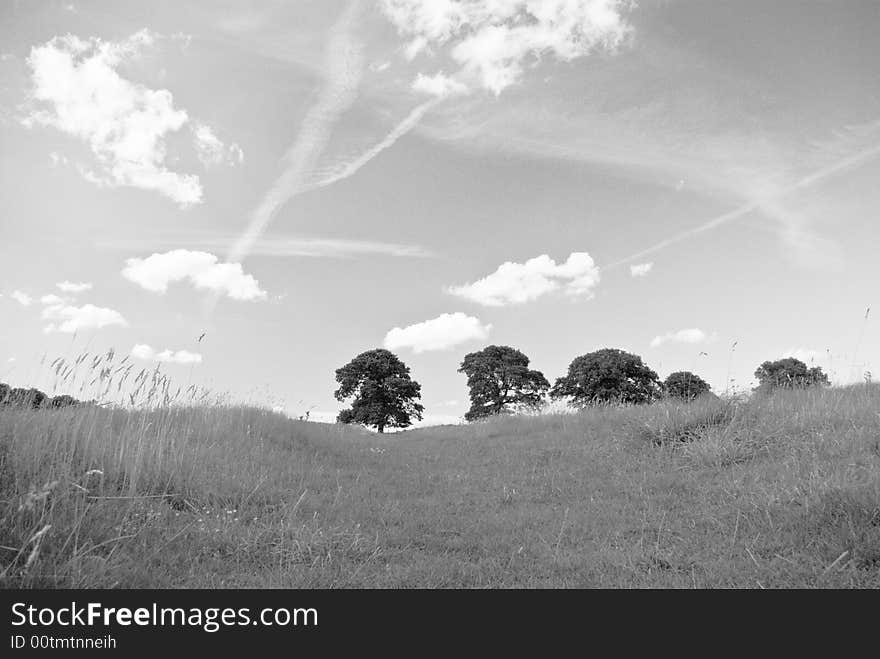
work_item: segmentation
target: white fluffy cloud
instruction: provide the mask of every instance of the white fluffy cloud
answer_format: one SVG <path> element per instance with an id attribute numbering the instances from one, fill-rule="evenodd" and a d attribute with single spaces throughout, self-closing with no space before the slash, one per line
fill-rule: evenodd
<path id="1" fill-rule="evenodd" d="M 40 299 L 40 302 L 45 305 L 56 305 L 63 304 L 67 301 L 66 299 L 54 294 L 43 295 Z"/>
<path id="2" fill-rule="evenodd" d="M 72 293 L 79 293 L 92 289 L 93 285 L 89 282 L 71 282 L 66 280 L 56 284 L 57 288 L 63 292 Z"/>
<path id="3" fill-rule="evenodd" d="M 636 264 L 630 266 L 630 272 L 632 277 L 644 277 L 652 270 L 653 266 L 653 262 L 647 262 L 649 263 Z"/>
<path id="4" fill-rule="evenodd" d="M 217 137 L 209 126 L 197 122 L 193 127 L 194 143 L 199 160 L 207 167 L 224 164 L 235 165 L 240 164 L 244 158 L 243 152 L 239 146 L 235 144 L 228 147 Z"/>
<path id="5" fill-rule="evenodd" d="M 710 340 L 710 337 L 702 330 L 698 328 L 689 328 L 673 332 L 669 332 L 663 335 L 658 335 L 650 342 L 650 346 L 654 348 L 658 347 L 668 342 L 689 343 L 690 344 L 702 343 Z"/>
<path id="6" fill-rule="evenodd" d="M 240 263 L 220 263 L 217 256 L 206 252 L 179 249 L 163 253 L 155 253 L 145 259 L 137 258 L 128 258 L 122 273 L 123 277 L 149 291 L 161 293 L 166 292 L 169 283 L 186 280 L 190 282 L 195 288 L 213 291 L 237 300 L 253 300 L 266 298 L 267 294 L 261 289 L 257 280 L 251 275 L 245 273 Z"/>
<path id="7" fill-rule="evenodd" d="M 119 326 L 126 327 L 128 324 L 124 317 L 117 311 L 88 304 L 79 307 L 65 304 L 48 305 L 42 312 L 42 318 L 53 322 L 44 327 L 44 332 L 49 333 L 54 332 L 73 333 L 81 329 L 97 329 L 109 326 Z"/>
<path id="8" fill-rule="evenodd" d="M 632 29 L 623 15 L 631 0 L 382 0 L 382 9 L 401 35 L 410 40 L 405 48 L 406 58 L 413 59 L 423 52 L 432 52 L 434 47 L 447 49 L 450 56 L 461 68 L 459 77 L 470 79 L 497 94 L 520 79 L 525 67 L 549 55 L 561 61 L 569 61 L 598 50 L 613 51 L 625 41 Z"/>
<path id="9" fill-rule="evenodd" d="M 389 351 L 407 347 L 417 353 L 447 349 L 464 342 L 472 340 L 483 340 L 487 338 L 492 328 L 491 324 L 482 324 L 479 319 L 460 312 L 442 314 L 436 318 L 402 328 L 396 326 L 386 334 L 384 345 Z"/>
<path id="10" fill-rule="evenodd" d="M 468 87 L 464 84 L 440 72 L 430 77 L 419 72 L 411 87 L 415 91 L 431 95 L 440 98 L 454 95 L 467 93 Z"/>
<path id="11" fill-rule="evenodd" d="M 558 264 L 546 254 L 528 260 L 524 263 L 505 262 L 493 273 L 475 282 L 449 288 L 448 293 L 488 306 L 500 306 L 523 303 L 534 300 L 546 294 L 560 290 L 570 296 L 592 297 L 592 289 L 599 283 L 599 270 L 590 255 L 585 252 L 573 252 L 564 263 Z"/>
<path id="12" fill-rule="evenodd" d="M 26 126 L 41 125 L 49 126 L 86 142 L 97 160 L 97 172 L 81 166 L 78 170 L 89 180 L 101 186 L 127 186 L 156 191 L 185 207 L 202 202 L 202 188 L 198 176 L 173 172 L 166 167 L 166 138 L 181 129 L 190 120 L 186 111 L 175 107 L 171 92 L 164 89 L 154 90 L 122 78 L 117 71 L 117 67 L 154 43 L 156 36 L 147 30 L 142 30 L 119 42 L 104 41 L 98 38 L 82 39 L 74 35 L 58 36 L 31 50 L 28 62 L 32 72 L 32 98 L 37 106 L 24 121 Z M 194 132 L 196 149 L 201 156 L 203 141 L 199 140 L 198 127 Z M 208 131 L 220 146 L 211 144 L 222 151 L 222 143 Z M 57 155 L 53 160 L 57 164 L 62 157 Z"/>
<path id="13" fill-rule="evenodd" d="M 166 363 L 187 364 L 194 364 L 202 362 L 202 355 L 184 350 L 173 351 L 169 349 L 158 352 L 150 346 L 146 344 L 136 344 L 131 351 L 131 356 L 141 360 Z"/>
<path id="14" fill-rule="evenodd" d="M 27 294 L 18 290 L 14 290 L 10 295 L 11 298 L 16 301 L 23 306 L 29 306 L 34 300 Z"/>

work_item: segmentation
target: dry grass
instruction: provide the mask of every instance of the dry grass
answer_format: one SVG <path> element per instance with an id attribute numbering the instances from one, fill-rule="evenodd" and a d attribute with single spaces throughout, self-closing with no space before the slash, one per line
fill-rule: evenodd
<path id="1" fill-rule="evenodd" d="M 93 406 L 52 411 L 8 410 L 0 412 L 0 567 L 3 586 L 161 587 L 880 587 L 880 387 L 860 387 L 789 393 L 744 402 L 596 409 L 573 415 L 508 417 L 463 427 L 431 428 L 381 437 L 354 428 L 293 421 L 264 410 L 234 405 L 154 401 L 138 410 Z"/>

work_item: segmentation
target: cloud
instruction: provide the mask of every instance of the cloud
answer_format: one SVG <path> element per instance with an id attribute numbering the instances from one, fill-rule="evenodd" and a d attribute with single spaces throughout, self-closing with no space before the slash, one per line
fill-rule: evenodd
<path id="1" fill-rule="evenodd" d="M 599 50 L 613 51 L 626 41 L 632 30 L 622 14 L 631 3 L 627 0 L 482 0 L 459 2 L 452 0 L 382 0 L 381 9 L 402 35 L 410 40 L 405 49 L 406 58 L 413 59 L 435 47 L 447 49 L 447 53 L 461 68 L 457 77 L 471 79 L 497 95 L 506 88 L 519 81 L 525 68 L 550 55 L 560 61 L 570 61 Z"/>
<path id="2" fill-rule="evenodd" d="M 202 362 L 202 355 L 184 350 L 172 351 L 168 349 L 158 352 L 146 344 L 136 344 L 131 351 L 131 356 L 141 360 L 166 363 L 187 364 L 194 364 Z"/>
<path id="3" fill-rule="evenodd" d="M 109 326 L 119 326 L 126 327 L 128 324 L 124 317 L 117 311 L 107 308 L 98 307 L 91 304 L 86 304 L 79 307 L 60 304 L 46 307 L 42 313 L 42 319 L 56 321 L 44 327 L 44 332 L 49 333 L 53 332 L 74 333 L 81 329 L 97 329 Z"/>
<path id="4" fill-rule="evenodd" d="M 66 157 L 54 151 L 49 153 L 49 158 L 50 166 L 54 168 L 60 165 L 67 165 L 69 161 Z"/>
<path id="5" fill-rule="evenodd" d="M 524 263 L 505 262 L 493 273 L 473 283 L 447 288 L 448 293 L 488 306 L 503 306 L 511 304 L 520 304 L 534 300 L 546 294 L 560 290 L 570 296 L 592 297 L 592 289 L 599 283 L 599 269 L 587 252 L 573 252 L 564 263 L 558 264 L 546 254 L 528 260 Z"/>
<path id="6" fill-rule="evenodd" d="M 880 120 L 865 124 L 850 126 L 836 133 L 836 138 L 825 144 L 812 144 L 810 149 L 789 154 L 787 160 L 798 165 L 782 165 L 773 155 L 764 155 L 765 163 L 742 162 L 733 167 L 726 161 L 700 160 L 694 164 L 699 171 L 692 174 L 696 177 L 707 172 L 719 172 L 723 174 L 719 182 L 711 184 L 734 193 L 743 202 L 739 206 L 702 222 L 688 229 L 676 232 L 650 246 L 606 266 L 609 269 L 638 260 L 686 240 L 726 225 L 757 212 L 777 222 L 777 231 L 789 249 L 785 252 L 804 265 L 836 265 L 842 261 L 839 247 L 834 241 L 818 236 L 809 228 L 810 214 L 794 205 L 797 194 L 844 173 L 864 166 L 880 157 Z M 707 143 L 711 152 L 726 153 L 732 150 L 751 154 L 764 152 L 762 141 L 745 139 L 739 147 L 717 139 Z M 797 176 L 807 165 L 813 168 L 808 174 Z"/>
<path id="7" fill-rule="evenodd" d="M 93 289 L 93 284 L 89 282 L 71 282 L 66 280 L 56 284 L 58 289 L 64 292 L 71 293 L 78 293 Z"/>
<path id="8" fill-rule="evenodd" d="M 434 255 L 423 246 L 412 244 L 289 235 L 274 234 L 270 236 L 263 235 L 251 248 L 249 254 L 264 256 L 332 258 L 348 258 L 372 255 L 412 258 L 428 258 Z M 111 239 L 99 241 L 98 246 L 116 249 L 164 249 L 171 243 L 181 247 L 209 251 L 224 251 L 237 238 L 230 233 L 213 232 L 187 232 L 171 235 L 166 233 L 161 237 L 140 237 L 136 240 L 130 239 Z"/>
<path id="9" fill-rule="evenodd" d="M 23 306 L 29 306 L 34 300 L 27 294 L 18 290 L 14 290 L 10 295 L 12 299 L 18 302 Z"/>
<path id="10" fill-rule="evenodd" d="M 437 97 L 419 105 L 409 112 L 384 138 L 357 157 L 336 165 L 323 173 L 318 179 L 311 182 L 305 186 L 304 190 L 310 190 L 325 187 L 351 176 L 381 153 L 392 146 L 418 124 L 424 115 L 441 101 L 443 97 Z"/>
<path id="11" fill-rule="evenodd" d="M 412 84 L 412 89 L 415 91 L 428 94 L 440 98 L 458 94 L 462 94 L 467 93 L 468 87 L 464 84 L 440 72 L 432 76 L 429 76 L 419 73 Z"/>
<path id="12" fill-rule="evenodd" d="M 407 347 L 417 353 L 448 349 L 461 343 L 472 340 L 483 340 L 487 338 L 492 328 L 491 324 L 482 324 L 479 319 L 460 312 L 445 313 L 435 318 L 403 328 L 395 327 L 386 334 L 384 345 L 389 351 Z"/>
<path id="13" fill-rule="evenodd" d="M 649 263 L 636 264 L 630 266 L 630 272 L 632 277 L 644 277 L 652 270 L 653 266 L 653 262 L 647 262 Z"/>
<path id="14" fill-rule="evenodd" d="M 296 138 L 285 155 L 285 170 L 266 193 L 261 202 L 252 212 L 248 226 L 228 254 L 231 260 L 239 261 L 249 254 L 251 247 L 261 236 L 280 208 L 295 196 L 308 189 L 308 179 L 325 148 L 332 132 L 341 115 L 354 103 L 363 73 L 363 58 L 361 45 L 355 41 L 352 35 L 358 12 L 358 2 L 352 2 L 333 26 L 326 48 L 324 67 L 324 83 L 315 103 L 308 109 Z"/>
<path id="15" fill-rule="evenodd" d="M 163 253 L 155 253 L 145 259 L 137 258 L 128 258 L 122 273 L 123 277 L 149 291 L 161 293 L 166 292 L 169 283 L 188 280 L 195 288 L 209 290 L 237 300 L 253 300 L 266 298 L 267 294 L 261 289 L 257 280 L 251 275 L 244 273 L 241 263 L 220 263 L 217 256 L 206 252 L 178 249 Z"/>
<path id="16" fill-rule="evenodd" d="M 194 143 L 199 160 L 207 167 L 216 166 L 224 164 L 233 165 L 242 164 L 244 157 L 244 153 L 238 145 L 234 144 L 227 147 L 214 133 L 210 127 L 202 123 L 196 122 L 193 126 Z"/>
<path id="17" fill-rule="evenodd" d="M 673 332 L 669 332 L 665 334 L 654 337 L 650 343 L 650 347 L 655 348 L 660 346 L 668 342 L 672 342 L 693 344 L 706 342 L 712 339 L 704 331 L 698 328 L 689 328 Z"/>
<path id="18" fill-rule="evenodd" d="M 53 294 L 46 294 L 48 295 L 43 295 L 40 299 L 41 304 L 48 305 L 56 305 L 65 304 L 68 300 L 57 295 Z"/>
<path id="19" fill-rule="evenodd" d="M 116 69 L 154 43 L 157 36 L 147 30 L 142 30 L 117 43 L 96 38 L 82 39 L 73 35 L 57 36 L 40 46 L 33 48 L 27 60 L 32 72 L 32 100 L 36 106 L 24 120 L 26 126 L 40 125 L 53 127 L 88 144 L 97 161 L 97 172 L 81 165 L 77 168 L 85 178 L 98 185 L 111 187 L 126 186 L 156 191 L 184 207 L 201 203 L 203 191 L 198 175 L 176 173 L 166 167 L 166 138 L 191 121 L 187 111 L 175 107 L 171 92 L 164 89 L 155 90 L 122 78 Z M 223 146 L 210 130 L 200 124 L 194 128 L 195 145 L 200 158 L 206 152 L 223 152 Z M 56 165 L 67 161 L 57 153 L 50 160 Z"/>

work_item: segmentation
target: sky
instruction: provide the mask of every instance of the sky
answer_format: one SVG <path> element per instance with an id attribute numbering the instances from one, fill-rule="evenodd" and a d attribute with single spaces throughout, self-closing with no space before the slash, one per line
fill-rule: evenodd
<path id="1" fill-rule="evenodd" d="M 516 346 L 552 381 L 579 355 L 609 346 L 634 352 L 661 375 L 692 369 L 719 391 L 749 389 L 760 362 L 792 355 L 826 370 L 836 384 L 880 377 L 880 335 L 875 314 L 880 314 L 880 223 L 880 4 L 872 1 L 527 0 L 300 0 L 295 2 L 15 0 L 0 6 L 0 382 L 51 388 L 47 360 L 110 349 L 182 383 L 330 421 L 342 405 L 333 399 L 335 370 L 364 350 L 385 346 L 401 357 L 421 384 L 426 423 L 455 422 L 468 408 L 466 377 L 456 372 L 465 354 L 491 344 Z"/>

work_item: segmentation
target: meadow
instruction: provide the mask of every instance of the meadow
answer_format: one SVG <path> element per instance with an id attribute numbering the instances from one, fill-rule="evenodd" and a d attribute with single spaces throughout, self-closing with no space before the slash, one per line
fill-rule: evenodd
<path id="1" fill-rule="evenodd" d="M 526 587 L 685 588 L 880 588 L 880 385 L 779 392 L 749 399 L 595 407 L 576 414 L 501 417 L 468 425 L 427 428 L 380 436 L 357 427 L 297 421 L 256 407 L 216 403 L 160 404 L 141 409 L 89 405 L 56 409 L 6 409 L 0 412 L 0 583 L 3 587 L 490 588 Z"/>

